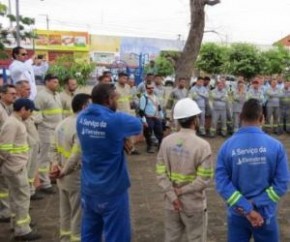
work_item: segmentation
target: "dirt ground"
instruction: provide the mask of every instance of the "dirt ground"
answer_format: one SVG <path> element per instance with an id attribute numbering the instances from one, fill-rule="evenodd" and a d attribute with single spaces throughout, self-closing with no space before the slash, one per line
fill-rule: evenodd
<path id="1" fill-rule="evenodd" d="M 162 242 L 164 234 L 163 231 L 163 197 L 156 182 L 155 173 L 155 160 L 156 154 L 146 154 L 145 147 L 142 143 L 137 146 L 142 155 L 138 156 L 129 156 L 129 167 L 132 186 L 130 190 L 131 202 L 131 212 L 133 232 L 133 242 Z M 58 195 L 46 196 L 44 200 L 31 202 L 31 216 L 37 224 L 36 229 L 44 237 L 38 242 L 58 242 L 59 220 Z M 214 190 L 213 185 L 207 190 L 208 202 L 208 242 L 222 242 L 226 241 L 226 224 L 225 207 L 224 203 Z M 281 234 L 281 242 L 285 242 L 290 241 L 290 192 L 282 200 L 280 204 L 279 214 L 279 218 Z M 0 224 L 0 242 L 6 242 L 11 241 L 12 234 L 9 229 L 9 224 Z M 217 138 L 208 140 L 212 147 L 213 153 L 216 154 L 224 139 L 217 136 Z M 290 141 L 289 136 L 283 135 L 278 138 L 283 142 L 289 153 L 290 149 Z"/>

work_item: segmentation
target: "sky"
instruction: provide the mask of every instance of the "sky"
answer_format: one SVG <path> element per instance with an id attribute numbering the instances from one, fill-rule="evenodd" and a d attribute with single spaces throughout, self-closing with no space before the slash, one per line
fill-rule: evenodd
<path id="1" fill-rule="evenodd" d="M 186 39 L 190 23 L 189 0 L 41 0 L 19 0 L 21 15 L 35 18 L 35 28 L 40 29 L 46 29 L 46 19 L 49 18 L 49 28 L 52 30 L 72 30 L 87 31 L 92 34 L 109 35 L 134 36 L 182 40 Z M 206 31 L 213 31 L 216 33 L 210 32 L 204 34 L 204 42 L 230 43 L 235 42 L 245 42 L 263 45 L 270 45 L 282 38 L 290 34 L 290 0 L 221 0 L 220 4 L 206 7 Z M 15 13 L 15 0 L 10 0 L 12 7 L 12 13 Z M 0 2 L 4 3 L 8 5 L 9 0 L 0 0 Z"/>

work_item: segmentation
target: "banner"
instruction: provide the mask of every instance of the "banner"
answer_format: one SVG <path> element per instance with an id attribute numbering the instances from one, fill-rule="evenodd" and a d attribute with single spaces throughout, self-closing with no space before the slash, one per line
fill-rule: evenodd
<path id="1" fill-rule="evenodd" d="M 89 34 L 86 32 L 82 32 L 62 31 L 58 31 L 40 30 L 36 30 L 37 35 L 38 37 L 35 41 L 35 45 L 36 49 L 49 50 L 59 50 L 66 51 L 64 50 L 73 51 L 89 51 Z"/>
<path id="2" fill-rule="evenodd" d="M 120 55 L 121 59 L 127 62 L 131 66 L 138 65 L 140 53 L 141 54 L 146 56 L 145 64 L 154 59 L 159 55 L 160 51 L 165 50 L 175 50 L 177 51 L 183 48 L 183 42 L 176 40 L 156 39 L 152 38 L 132 37 L 122 37 L 121 40 Z"/>
<path id="3" fill-rule="evenodd" d="M 120 37 L 112 36 L 106 36 L 94 35 L 90 35 L 91 41 L 90 51 L 95 52 L 110 52 L 115 53 L 119 52 L 120 48 L 120 44 L 121 40 Z"/>

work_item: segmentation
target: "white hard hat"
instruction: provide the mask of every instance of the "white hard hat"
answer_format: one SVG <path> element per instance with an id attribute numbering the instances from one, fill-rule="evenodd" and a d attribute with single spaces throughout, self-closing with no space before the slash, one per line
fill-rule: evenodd
<path id="1" fill-rule="evenodd" d="M 28 78 L 23 74 L 21 74 L 18 79 L 17 81 L 28 81 Z"/>
<path id="2" fill-rule="evenodd" d="M 181 119 L 191 117 L 197 115 L 201 113 L 201 111 L 196 102 L 194 101 L 190 98 L 186 98 L 179 100 L 176 104 L 173 111 L 173 118 L 176 119 Z"/>

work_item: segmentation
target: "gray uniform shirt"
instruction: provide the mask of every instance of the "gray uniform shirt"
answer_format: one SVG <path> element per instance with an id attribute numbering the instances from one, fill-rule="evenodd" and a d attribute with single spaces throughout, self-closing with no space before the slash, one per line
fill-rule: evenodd
<path id="1" fill-rule="evenodd" d="M 220 89 L 216 88 L 215 89 L 211 91 L 211 95 L 213 102 L 213 110 L 226 110 L 226 105 L 228 98 L 226 89 L 218 90 Z"/>
<path id="2" fill-rule="evenodd" d="M 279 107 L 280 103 L 280 97 L 282 97 L 282 90 L 276 87 L 277 88 L 273 88 L 271 87 L 269 88 L 268 88 L 265 95 L 266 95 L 268 100 L 267 105 L 269 107 Z"/>
<path id="3" fill-rule="evenodd" d="M 156 86 L 158 85 L 155 85 L 154 92 L 154 94 L 158 97 L 159 101 L 159 103 L 162 109 L 165 105 L 165 101 L 166 93 L 164 86 L 160 85 Z"/>
<path id="4" fill-rule="evenodd" d="M 261 104 L 263 104 L 265 100 L 264 93 L 263 95 L 263 91 L 260 87 L 260 89 L 255 89 L 251 87 L 247 93 L 247 100 L 251 98 L 253 98 L 259 100 Z"/>
<path id="5" fill-rule="evenodd" d="M 190 97 L 197 102 L 198 106 L 201 108 L 205 108 L 207 99 L 208 99 L 209 94 L 207 89 L 203 86 L 195 86 L 190 89 L 189 97 Z"/>
<path id="6" fill-rule="evenodd" d="M 171 93 L 168 100 L 167 107 L 168 109 L 172 109 L 170 108 L 174 107 L 175 103 L 179 100 L 187 97 L 188 95 L 188 90 L 185 88 L 181 89 L 179 88 L 175 88 Z"/>
<path id="7" fill-rule="evenodd" d="M 239 94 L 238 90 L 235 90 L 233 94 L 233 112 L 240 113 L 242 110 L 243 105 L 246 100 L 246 92 L 240 93 Z"/>
<path id="8" fill-rule="evenodd" d="M 290 88 L 286 89 L 282 89 L 282 96 L 280 98 L 280 105 L 281 107 L 285 107 L 289 108 L 290 106 Z"/>

